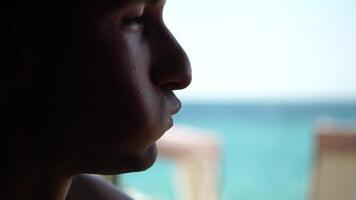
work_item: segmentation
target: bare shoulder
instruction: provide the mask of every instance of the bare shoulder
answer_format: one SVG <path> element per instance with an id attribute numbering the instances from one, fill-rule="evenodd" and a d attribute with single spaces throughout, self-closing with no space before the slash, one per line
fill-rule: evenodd
<path id="1" fill-rule="evenodd" d="M 98 177 L 91 175 L 79 175 L 74 179 L 68 194 L 66 200 L 134 200 L 131 198 L 107 181 Z"/>

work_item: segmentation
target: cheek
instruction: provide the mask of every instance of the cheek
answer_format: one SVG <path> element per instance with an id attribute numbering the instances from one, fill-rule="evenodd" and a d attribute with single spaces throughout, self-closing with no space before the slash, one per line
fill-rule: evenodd
<path id="1" fill-rule="evenodd" d="M 136 144 L 142 144 L 142 146 L 148 146 L 158 139 L 165 130 L 166 126 L 165 119 L 169 118 L 166 111 L 168 106 L 164 96 L 159 88 L 151 82 L 150 73 L 150 56 L 148 48 L 144 43 L 136 37 L 126 37 L 119 35 L 114 38 L 112 43 L 106 43 L 109 45 L 105 48 L 106 53 L 103 59 L 106 63 L 109 76 L 105 79 L 110 79 L 109 84 L 113 88 L 109 92 L 109 98 L 103 100 L 105 109 L 109 113 L 108 117 L 112 118 L 107 120 L 113 123 L 108 126 L 115 128 L 113 134 L 117 134 L 127 142 L 131 141 Z M 99 96 L 108 96 L 106 93 Z"/>
<path id="2" fill-rule="evenodd" d="M 138 45 L 134 45 L 129 48 L 127 62 L 122 65 L 118 66 L 119 70 L 117 81 L 118 81 L 118 91 L 125 102 L 121 103 L 124 107 L 126 115 L 125 117 L 126 123 L 129 127 L 128 128 L 136 129 L 139 134 L 142 134 L 142 138 L 146 139 L 151 143 L 159 138 L 166 128 L 167 124 L 166 121 L 170 118 L 167 114 L 168 108 L 167 100 L 162 92 L 152 81 L 150 77 L 150 60 L 147 49 Z M 124 79 L 124 82 L 120 81 Z"/>
<path id="3" fill-rule="evenodd" d="M 162 92 L 151 80 L 150 76 L 151 62 L 150 53 L 147 46 L 138 37 L 118 35 L 102 35 L 94 39 L 91 44 L 87 44 L 88 49 L 82 49 L 82 55 L 78 60 L 78 65 L 72 67 L 81 67 L 75 72 L 80 80 L 76 81 L 77 85 L 72 93 L 76 103 L 72 106 L 75 110 L 76 121 L 72 139 L 74 148 L 79 148 L 83 150 L 85 154 L 101 149 L 103 154 L 107 153 L 109 155 L 140 154 L 148 149 L 164 132 L 168 127 L 169 112 L 167 100 Z M 80 143 L 84 146 L 77 146 L 76 143 Z"/>
<path id="4" fill-rule="evenodd" d="M 147 78 L 148 77 L 140 75 L 138 76 L 121 76 L 117 80 L 117 104 L 118 108 L 117 113 L 117 119 L 122 126 L 119 131 L 126 136 L 127 140 L 131 140 L 137 144 L 141 143 L 144 147 L 156 141 L 163 132 L 166 127 L 164 121 L 165 118 L 169 118 L 165 114 L 168 106 L 163 96 L 156 89 Z M 121 83 L 123 79 L 125 83 Z"/>

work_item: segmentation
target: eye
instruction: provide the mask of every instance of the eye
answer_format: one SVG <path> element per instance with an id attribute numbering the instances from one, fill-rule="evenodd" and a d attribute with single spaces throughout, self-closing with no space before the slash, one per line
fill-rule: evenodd
<path id="1" fill-rule="evenodd" d="M 140 16 L 135 16 L 125 17 L 122 19 L 121 26 L 126 29 L 130 31 L 139 31 L 143 29 L 144 23 L 144 16 L 142 15 L 138 15 Z"/>

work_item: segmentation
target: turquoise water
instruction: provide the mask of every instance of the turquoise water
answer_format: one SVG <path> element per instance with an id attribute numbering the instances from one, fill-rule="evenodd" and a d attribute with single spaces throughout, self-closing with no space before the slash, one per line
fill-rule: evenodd
<path id="1" fill-rule="evenodd" d="M 238 104 L 230 105 L 208 104 L 185 105 L 175 119 L 175 124 L 182 124 L 204 129 L 212 130 L 218 134 L 223 143 L 223 152 L 220 187 L 222 199 L 227 200 L 305 200 L 307 196 L 313 159 L 313 149 L 315 120 L 319 116 L 330 117 L 342 120 L 356 119 L 356 104 L 327 104 Z M 174 188 L 174 164 L 168 161 L 160 160 L 150 169 L 144 172 L 130 174 L 122 176 L 121 181 L 123 185 L 136 187 L 141 191 L 153 195 L 157 199 L 178 200 Z"/>

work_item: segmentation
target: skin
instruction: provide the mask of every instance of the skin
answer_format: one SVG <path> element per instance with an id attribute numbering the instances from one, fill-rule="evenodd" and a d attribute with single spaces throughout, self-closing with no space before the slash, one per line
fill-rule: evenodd
<path id="1" fill-rule="evenodd" d="M 98 177 L 97 177 L 90 175 L 81 175 L 76 177 L 73 181 L 70 189 L 67 196 L 66 200 L 76 200 L 80 199 L 87 200 L 98 200 L 96 199 L 105 200 L 134 200 L 120 191 L 115 186 L 108 182 Z"/>
<path id="2" fill-rule="evenodd" d="M 4 199 L 33 199 L 62 200 L 66 198 L 68 191 L 81 191 L 80 183 L 87 182 L 103 184 L 95 179 L 85 178 L 70 190 L 73 179 L 82 173 L 116 174 L 145 170 L 154 163 L 156 156 L 155 142 L 173 125 L 172 117 L 182 106 L 172 91 L 187 87 L 191 81 L 191 68 L 186 54 L 163 23 L 162 16 L 165 1 L 93 0 L 78 0 L 76 1 L 51 1 L 49 6 L 47 1 L 35 1 L 28 5 L 24 4 L 17 11 L 19 17 L 11 25 L 7 34 L 11 36 L 11 51 L 5 50 L 8 56 L 0 65 L 2 70 L 1 77 L 1 91 L 6 94 L 2 101 L 5 125 L 6 129 L 2 133 L 2 158 L 7 161 L 2 174 L 0 184 Z M 117 193 L 118 197 L 125 199 L 121 194 Z M 73 199 L 82 199 L 74 195 Z"/>

